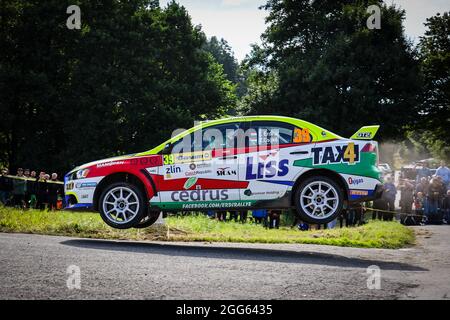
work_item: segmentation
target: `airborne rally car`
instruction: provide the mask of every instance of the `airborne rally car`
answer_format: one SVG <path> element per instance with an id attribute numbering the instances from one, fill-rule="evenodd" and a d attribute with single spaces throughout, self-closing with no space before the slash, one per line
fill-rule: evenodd
<path id="1" fill-rule="evenodd" d="M 380 172 L 377 167 L 377 142 L 371 141 L 380 126 L 364 126 L 348 140 L 308 122 L 293 118 L 274 116 L 251 116 L 204 122 L 177 135 L 149 151 L 97 161 L 77 167 L 64 177 L 67 209 L 91 209 L 99 212 L 103 220 L 112 227 L 123 229 L 133 227 L 139 228 L 148 226 L 155 222 L 160 211 L 195 211 L 262 208 L 269 209 L 294 208 L 302 220 L 312 223 L 324 224 L 336 218 L 342 209 L 344 202 L 360 202 L 375 199 L 381 194 Z"/>

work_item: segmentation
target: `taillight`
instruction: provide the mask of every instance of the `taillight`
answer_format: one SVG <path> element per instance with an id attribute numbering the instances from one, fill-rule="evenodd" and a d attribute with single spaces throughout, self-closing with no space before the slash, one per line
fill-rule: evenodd
<path id="1" fill-rule="evenodd" d="M 375 163 L 377 167 L 379 164 L 378 143 L 374 141 L 370 141 L 372 142 L 369 142 L 363 147 L 362 152 L 368 152 L 373 153 L 376 155 L 375 159 Z"/>
<path id="2" fill-rule="evenodd" d="M 368 143 L 363 147 L 362 152 L 370 152 L 377 153 L 377 147 L 375 143 L 369 142 L 371 143 Z"/>

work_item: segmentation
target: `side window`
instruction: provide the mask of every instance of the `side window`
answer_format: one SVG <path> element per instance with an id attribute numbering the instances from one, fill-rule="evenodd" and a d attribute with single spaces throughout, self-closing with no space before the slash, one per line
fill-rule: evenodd
<path id="1" fill-rule="evenodd" d="M 171 150 L 171 154 L 180 153 L 184 153 L 198 151 L 205 151 L 217 149 L 232 148 L 236 147 L 238 144 L 238 140 L 241 135 L 242 130 L 239 130 L 239 123 L 230 123 L 228 124 L 224 124 L 212 126 L 200 129 L 175 142 Z"/>
<path id="2" fill-rule="evenodd" d="M 240 132 L 239 127 L 239 123 L 230 123 L 228 124 L 218 125 L 202 129 L 202 150 L 224 149 L 229 148 L 235 148 L 238 144 L 238 139 Z"/>
<path id="3" fill-rule="evenodd" d="M 251 124 L 249 129 L 246 133 L 246 141 L 247 146 L 251 147 L 258 146 L 279 145 L 288 144 L 293 142 L 294 126 L 287 123 L 270 121 L 256 121 Z"/>

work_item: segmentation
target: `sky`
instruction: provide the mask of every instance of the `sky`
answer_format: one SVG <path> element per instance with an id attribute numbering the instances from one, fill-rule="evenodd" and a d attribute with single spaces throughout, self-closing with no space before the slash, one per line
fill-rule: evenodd
<path id="1" fill-rule="evenodd" d="M 260 36 L 265 31 L 265 19 L 267 12 L 257 9 L 267 1 L 263 0 L 175 0 L 187 9 L 195 25 L 201 25 L 203 30 L 208 37 L 215 36 L 219 38 L 223 38 L 228 41 L 237 59 L 240 61 L 250 52 L 252 43 L 261 43 Z M 423 24 L 427 18 L 432 16 L 439 12 L 450 11 L 450 0 L 384 0 L 388 5 L 393 3 L 400 7 L 406 11 L 406 19 L 404 23 L 406 35 L 417 44 L 418 39 L 425 31 L 425 27 Z M 160 0 L 160 4 L 163 8 L 170 0 Z"/>

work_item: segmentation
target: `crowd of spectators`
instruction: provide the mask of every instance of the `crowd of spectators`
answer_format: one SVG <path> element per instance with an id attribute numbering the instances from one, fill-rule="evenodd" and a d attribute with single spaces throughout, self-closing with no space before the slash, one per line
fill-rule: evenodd
<path id="1" fill-rule="evenodd" d="M 63 192 L 63 184 L 58 180 L 58 176 L 55 172 L 50 175 L 42 171 L 37 176 L 37 172 L 33 170 L 18 168 L 15 175 L 10 175 L 8 168 L 2 168 L 0 175 L 0 203 L 4 205 L 24 209 L 30 208 L 43 210 L 47 208 L 49 210 L 56 210 L 62 208 Z"/>
<path id="2" fill-rule="evenodd" d="M 382 197 L 374 202 L 374 206 L 373 218 L 388 220 L 392 220 L 396 211 L 395 202 L 398 190 L 400 194 L 399 202 L 401 221 L 407 224 L 416 224 L 420 223 L 424 224 L 437 222 L 450 223 L 450 170 L 443 161 L 433 174 L 427 163 L 421 164 L 415 172 L 415 177 L 408 177 L 400 176 L 397 187 L 394 183 L 393 178 L 389 176 L 385 178 L 384 189 Z"/>

